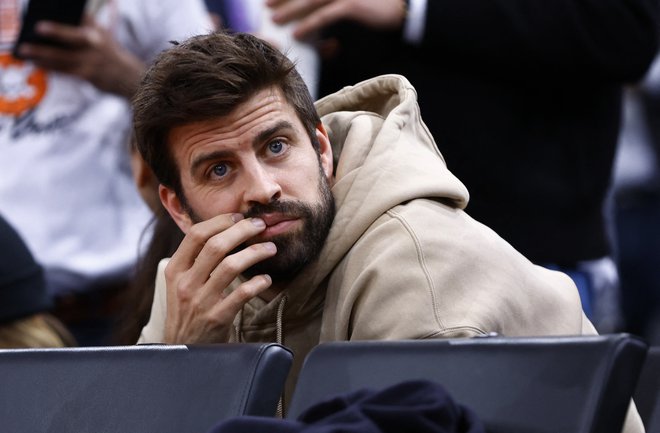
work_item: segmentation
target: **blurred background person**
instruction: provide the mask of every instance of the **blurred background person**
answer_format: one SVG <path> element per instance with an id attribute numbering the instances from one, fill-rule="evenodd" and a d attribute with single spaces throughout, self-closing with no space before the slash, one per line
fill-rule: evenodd
<path id="1" fill-rule="evenodd" d="M 36 261 L 23 240 L 15 230 L 4 218 L 0 215 L 0 348 L 72 347 L 77 345 L 75 339 L 58 319 L 51 315 L 52 301 L 47 292 L 42 268 Z"/>
<path id="2" fill-rule="evenodd" d="M 604 210 L 620 126 L 622 87 L 638 81 L 646 72 L 657 50 L 658 9 L 657 0 L 474 0 L 469 2 L 432 0 L 330 0 L 316 3 L 302 0 L 265 0 L 275 24 L 296 22 L 293 33 L 298 39 L 316 41 L 320 55 L 319 97 L 373 76 L 389 73 L 404 74 L 418 91 L 420 111 L 451 171 L 464 182 L 470 193 L 469 214 L 492 228 L 533 262 L 568 273 L 578 286 L 585 311 L 600 332 L 610 332 L 623 327 L 619 302 L 618 275 Z"/>
<path id="3" fill-rule="evenodd" d="M 60 42 L 63 46 L 24 44 L 17 49 L 23 61 L 10 55 L 21 26 L 21 17 L 28 1 L 2 0 L 2 28 L 0 36 L 0 208 L 44 267 L 48 292 L 54 301 L 54 313 L 72 330 L 80 345 L 105 344 L 119 303 L 133 272 L 141 237 L 152 213 L 139 196 L 131 176 L 128 147 L 131 113 L 128 103 L 147 65 L 155 55 L 172 41 L 212 30 L 212 24 L 203 0 L 99 0 L 90 0 L 81 26 L 71 26 L 48 22 L 38 24 L 37 33 Z"/>
<path id="4" fill-rule="evenodd" d="M 129 345 L 137 342 L 142 329 L 148 322 L 153 302 L 158 264 L 164 257 L 171 257 L 183 239 L 184 235 L 161 203 L 158 191 L 159 182 L 138 151 L 134 140 L 131 139 L 131 165 L 134 181 L 142 198 L 153 212 L 153 217 L 150 223 L 150 241 L 141 252 L 136 267 L 134 276 L 131 280 L 123 297 L 117 319 L 112 331 L 110 340 L 111 344 Z"/>
<path id="5" fill-rule="evenodd" d="M 659 164 L 660 150 L 660 56 L 654 62 L 643 80 L 627 88 L 624 94 L 624 119 L 617 152 L 611 203 L 613 215 L 612 228 L 615 241 L 615 254 L 620 272 L 622 309 L 626 331 L 643 337 L 651 344 L 660 345 L 660 168 Z"/>
<path id="6" fill-rule="evenodd" d="M 296 24 L 295 20 L 284 24 L 276 24 L 271 20 L 270 12 L 264 0 L 206 0 L 206 4 L 216 22 L 224 28 L 233 31 L 252 33 L 268 41 L 286 54 L 288 58 L 296 63 L 296 67 L 315 99 L 318 95 L 319 58 L 314 46 L 309 42 L 296 40 L 292 34 Z"/>

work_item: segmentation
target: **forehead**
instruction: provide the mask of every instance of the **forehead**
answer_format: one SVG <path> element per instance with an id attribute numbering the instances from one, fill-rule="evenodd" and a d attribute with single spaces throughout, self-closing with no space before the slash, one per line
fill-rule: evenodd
<path id="1" fill-rule="evenodd" d="M 291 125 L 296 133 L 305 133 L 304 128 L 294 109 L 287 101 L 279 88 L 273 87 L 258 92 L 227 115 L 211 119 L 178 126 L 171 130 L 168 137 L 168 142 L 173 155 L 177 161 L 185 163 L 191 161 L 196 153 L 205 151 L 211 147 L 217 148 L 221 147 L 227 150 L 237 149 L 247 144 L 251 144 L 254 139 L 279 124 L 287 123 Z"/>

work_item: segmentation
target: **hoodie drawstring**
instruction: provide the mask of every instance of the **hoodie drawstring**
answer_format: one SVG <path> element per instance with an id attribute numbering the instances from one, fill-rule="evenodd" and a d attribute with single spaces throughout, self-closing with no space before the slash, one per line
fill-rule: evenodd
<path id="1" fill-rule="evenodd" d="M 287 300 L 287 296 L 286 295 L 282 297 L 278 306 L 276 322 L 276 343 L 283 345 L 283 319 L 282 321 L 284 308 Z"/>
<path id="2" fill-rule="evenodd" d="M 286 302 L 288 298 L 285 296 L 283 296 L 278 306 L 276 321 L 276 343 L 283 345 L 283 313 Z M 241 309 L 238 314 L 238 318 L 237 325 L 238 325 L 235 329 L 235 340 L 240 343 L 242 339 L 243 315 L 243 309 Z"/>
<path id="3" fill-rule="evenodd" d="M 235 329 L 235 340 L 240 343 L 241 341 L 243 321 L 243 309 L 242 307 L 238 314 L 239 315 L 237 325 L 238 325 Z"/>
<path id="4" fill-rule="evenodd" d="M 278 305 L 276 321 L 276 342 L 282 345 L 284 344 L 283 325 L 283 314 L 287 299 L 287 297 L 283 296 Z M 239 314 L 236 330 L 236 341 L 241 342 L 242 338 L 243 316 L 243 309 L 241 309 L 238 314 Z M 283 418 L 284 414 L 283 406 L 284 396 L 284 390 L 278 402 L 276 413 L 276 417 Z"/>
<path id="5" fill-rule="evenodd" d="M 287 299 L 286 295 L 282 297 L 278 306 L 276 321 L 276 343 L 283 345 L 283 312 Z M 284 402 L 284 391 L 283 391 L 278 401 L 276 413 L 276 418 L 284 418 L 283 400 Z"/>

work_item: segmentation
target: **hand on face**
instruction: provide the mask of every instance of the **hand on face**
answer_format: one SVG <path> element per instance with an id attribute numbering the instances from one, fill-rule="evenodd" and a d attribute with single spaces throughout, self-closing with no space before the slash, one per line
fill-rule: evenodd
<path id="1" fill-rule="evenodd" d="M 91 83 L 101 90 L 130 98 L 134 94 L 141 76 L 145 69 L 143 62 L 120 46 L 109 31 L 102 27 L 90 16 L 86 16 L 81 26 L 73 26 L 52 22 L 43 21 L 38 23 L 35 30 L 41 35 L 63 43 L 65 47 L 37 44 L 24 43 L 18 48 L 21 55 L 29 59 L 36 65 L 42 68 L 76 76 Z"/>
<path id="2" fill-rule="evenodd" d="M 266 5 L 271 9 L 273 21 L 278 24 L 285 24 L 292 21 L 298 21 L 294 31 L 294 37 L 302 40 L 330 25 L 343 20 L 354 21 L 372 29 L 391 30 L 401 28 L 404 22 L 406 14 L 404 0 L 329 0 L 319 1 L 297 0 L 266 0 Z"/>
<path id="3" fill-rule="evenodd" d="M 271 242 L 256 243 L 234 253 L 235 248 L 263 231 L 266 227 L 262 219 L 256 218 L 245 219 L 239 214 L 224 214 L 196 224 L 190 228 L 177 251 L 169 262 L 165 270 L 167 289 L 167 314 L 165 334 L 165 342 L 172 344 L 219 343 L 228 341 L 234 318 L 248 301 L 267 290 L 271 285 L 271 278 L 267 275 L 257 275 L 242 283 L 228 295 L 225 290 L 236 277 L 252 265 L 275 255 L 277 247 Z"/>

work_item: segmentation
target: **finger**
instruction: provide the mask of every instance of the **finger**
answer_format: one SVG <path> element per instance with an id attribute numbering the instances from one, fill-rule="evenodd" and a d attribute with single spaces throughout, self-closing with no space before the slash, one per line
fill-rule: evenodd
<path id="1" fill-rule="evenodd" d="M 187 233 L 171 259 L 169 267 L 173 272 L 182 272 L 191 268 L 195 261 L 199 253 L 208 240 L 213 236 L 224 231 L 243 219 L 243 215 L 238 213 L 233 214 L 222 214 L 194 225 Z"/>
<path id="2" fill-rule="evenodd" d="M 277 253 L 277 249 L 274 243 L 270 242 L 265 242 L 249 246 L 233 254 L 228 255 L 224 260 L 220 261 L 210 274 L 208 278 L 207 287 L 214 291 L 222 291 L 237 277 L 250 267 L 268 258 L 272 257 Z"/>
<path id="3" fill-rule="evenodd" d="M 261 13 L 270 13 L 273 21 L 282 24 L 287 22 L 299 15 L 301 10 L 305 8 L 305 1 L 295 0 L 272 0 L 274 1 L 267 0 L 266 5 L 269 10 Z M 277 20 L 273 19 L 277 17 Z"/>
<path id="4" fill-rule="evenodd" d="M 318 9 L 313 13 L 308 15 L 301 19 L 295 27 L 293 33 L 294 38 L 301 40 L 303 40 L 316 33 L 317 33 L 324 28 L 340 20 L 347 17 L 347 7 L 341 2 L 337 1 L 335 2 L 331 2 L 323 7 Z"/>
<path id="5" fill-rule="evenodd" d="M 211 313 L 215 318 L 230 317 L 234 318 L 244 306 L 248 302 L 271 287 L 272 281 L 269 275 L 264 274 L 255 276 L 241 284 L 233 291 L 221 302 L 217 303 L 214 307 Z"/>
<path id="6" fill-rule="evenodd" d="M 329 3 L 333 3 L 329 0 L 291 0 L 277 6 L 273 6 L 271 9 L 273 13 L 271 19 L 278 24 L 285 24 L 292 21 L 304 19 L 306 17 L 316 14 L 319 10 L 324 8 Z"/>
<path id="7" fill-rule="evenodd" d="M 251 253 L 252 249 L 247 248 L 232 255 L 232 251 L 248 240 L 254 237 L 265 229 L 265 224 L 262 219 L 253 218 L 241 221 L 224 231 L 210 238 L 199 253 L 191 269 L 194 276 L 191 282 L 200 285 L 206 282 L 210 274 L 217 272 L 219 267 L 226 276 L 225 284 L 228 284 L 242 272 L 254 263 L 254 261 L 246 260 L 244 256 Z M 247 249 L 247 253 L 239 254 Z M 256 262 L 263 258 L 255 258 Z"/>
<path id="8" fill-rule="evenodd" d="M 269 8 L 273 9 L 278 7 L 289 2 L 290 0 L 266 0 L 265 5 Z"/>
<path id="9" fill-rule="evenodd" d="M 20 55 L 31 60 L 37 66 L 41 68 L 53 70 L 61 72 L 69 72 L 73 70 L 77 67 L 79 60 L 77 56 L 72 55 L 71 51 L 65 48 L 54 47 L 49 45 L 33 44 L 24 43 L 19 46 L 18 50 Z"/>
<path id="10" fill-rule="evenodd" d="M 50 21 L 41 21 L 36 24 L 35 29 L 39 35 L 55 40 L 72 48 L 79 47 L 87 47 L 92 46 L 99 42 L 99 33 L 95 27 L 87 26 L 73 26 Z"/>
<path id="11" fill-rule="evenodd" d="M 84 26 L 92 27 L 97 25 L 96 21 L 93 15 L 88 12 L 84 13 L 81 21 L 81 25 Z"/>

